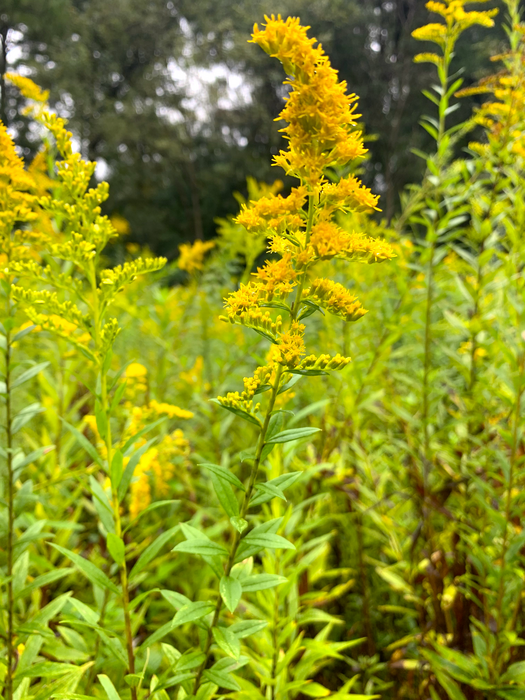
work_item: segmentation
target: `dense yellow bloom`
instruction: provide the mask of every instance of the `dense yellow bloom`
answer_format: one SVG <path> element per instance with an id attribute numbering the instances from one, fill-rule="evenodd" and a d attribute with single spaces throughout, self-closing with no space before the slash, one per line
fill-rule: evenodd
<path id="1" fill-rule="evenodd" d="M 353 321 L 357 320 L 367 313 L 358 299 L 342 285 L 331 280 L 325 279 L 315 279 L 311 287 L 303 292 L 303 298 L 308 299 L 326 309 L 331 313 L 335 315 L 340 316 L 347 321 Z"/>
<path id="2" fill-rule="evenodd" d="M 200 240 L 196 240 L 193 244 L 183 244 L 179 245 L 180 256 L 178 262 L 178 267 L 183 270 L 191 274 L 192 273 L 203 269 L 203 263 L 205 254 L 215 246 L 215 241 L 210 241 L 204 242 Z"/>
<path id="3" fill-rule="evenodd" d="M 36 186 L 34 178 L 24 168 L 23 162 L 16 152 L 14 143 L 3 124 L 0 122 L 0 251 L 5 257 L 5 261 L 10 262 L 14 257 L 18 260 L 30 257 L 30 251 L 23 245 L 30 235 L 29 231 L 19 228 L 20 224 L 26 224 L 34 222 L 37 218 L 37 199 L 33 192 Z"/>
<path id="4" fill-rule="evenodd" d="M 289 123 L 282 130 L 289 143 L 289 149 L 281 152 L 275 160 L 287 173 L 298 177 L 308 184 L 315 185 L 323 180 L 323 169 L 334 164 L 345 165 L 350 159 L 366 154 L 360 133 L 354 129 L 359 115 L 355 113 L 357 97 L 346 93 L 346 83 L 338 81 L 337 71 L 332 68 L 329 60 L 320 45 L 314 46 L 316 40 L 307 37 L 308 27 L 302 27 L 298 18 L 282 19 L 273 15 L 265 18 L 266 22 L 261 30 L 255 24 L 252 40 L 271 56 L 279 59 L 290 78 L 284 83 L 291 86 L 291 92 L 279 117 Z"/>
<path id="5" fill-rule="evenodd" d="M 262 29 L 254 27 L 253 42 L 281 61 L 288 76 L 284 83 L 291 88 L 285 107 L 278 118 L 288 123 L 282 130 L 289 146 L 274 159 L 274 163 L 300 180 L 287 197 L 274 192 L 243 205 L 236 221 L 257 236 L 266 235 L 269 240 L 269 250 L 275 257 L 257 269 L 249 283 L 242 284 L 225 299 L 225 320 L 251 328 L 272 342 L 272 350 L 262 371 L 268 376 L 262 381 L 257 371 L 253 379 L 246 380 L 244 393 L 232 392 L 217 400 L 225 407 L 251 414 L 258 412 L 259 404 L 254 405 L 254 395 L 262 382 L 284 381 L 287 373 L 316 373 L 320 370 L 343 369 L 351 358 L 306 355 L 304 318 L 323 308 L 347 320 L 356 320 L 366 313 L 358 299 L 340 284 L 318 278 L 309 283 L 315 264 L 336 258 L 367 263 L 381 262 L 396 257 L 392 246 L 382 239 L 343 230 L 333 219 L 340 212 L 357 214 L 377 209 L 378 198 L 353 175 L 345 176 L 337 182 L 327 176 L 327 167 L 345 164 L 365 154 L 361 132 L 356 126 L 356 96 L 347 92 L 346 82 L 340 82 L 321 46 L 307 36 L 307 27 L 302 27 L 296 18 L 282 19 L 271 15 Z"/>
<path id="6" fill-rule="evenodd" d="M 276 357 L 278 363 L 290 368 L 294 368 L 299 364 L 301 357 L 306 352 L 304 340 L 304 336 L 305 326 L 297 322 L 292 322 L 290 329 L 279 336 Z"/>
<path id="7" fill-rule="evenodd" d="M 478 25 L 489 28 L 494 25 L 493 17 L 498 13 L 497 9 L 482 11 L 466 11 L 465 6 L 473 3 L 475 0 L 445 0 L 445 2 L 438 2 L 431 0 L 426 3 L 426 8 L 431 12 L 441 15 L 445 19 L 445 24 L 435 23 L 430 23 L 413 31 L 412 36 L 416 39 L 422 41 L 429 41 L 437 44 L 443 48 L 447 47 L 450 51 L 462 32 L 474 25 Z M 440 58 L 435 54 L 427 54 L 416 55 L 415 61 L 419 62 L 428 61 L 439 65 Z"/>

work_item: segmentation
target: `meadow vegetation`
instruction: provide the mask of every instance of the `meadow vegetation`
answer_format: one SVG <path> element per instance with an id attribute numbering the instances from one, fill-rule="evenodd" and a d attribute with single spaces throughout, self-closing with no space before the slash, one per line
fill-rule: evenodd
<path id="1" fill-rule="evenodd" d="M 379 198 L 360 182 L 360 167 L 367 155 L 356 97 L 339 78 L 322 48 L 296 18 L 266 17 L 250 41 L 282 64 L 288 96 L 280 115 L 286 146 L 273 160 L 295 183 L 291 189 L 250 178 L 236 214 L 217 221 L 217 238 L 181 245 L 178 259 L 168 263 L 129 243 L 125 262 L 111 265 L 111 246 L 127 224 L 102 214 L 109 187 L 93 177 L 95 166 L 75 152 L 66 122 L 47 108 L 47 95 L 26 77 L 10 75 L 42 140 L 42 148 L 30 164 L 23 163 L 6 128 L 0 124 L 1 383 L 0 618 L 0 677 L 4 700 L 185 700 L 288 700 L 329 697 L 335 700 L 517 700 L 525 698 L 525 575 L 523 395 L 525 391 L 525 32 L 517 0 L 505 0 L 505 15 L 460 0 L 430 1 L 431 22 L 413 33 L 425 45 L 415 62 L 433 65 L 436 81 L 428 87 L 429 113 L 421 122 L 435 143 L 432 152 L 413 154 L 425 162 L 425 178 L 404 192 L 401 214 L 387 226 L 381 219 Z M 454 53 L 464 31 L 475 24 L 490 33 L 498 22 L 506 28 L 507 44 L 495 58 L 494 73 L 475 86 L 464 86 Z M 449 118 L 465 95 L 483 96 L 469 120 L 451 125 Z"/>

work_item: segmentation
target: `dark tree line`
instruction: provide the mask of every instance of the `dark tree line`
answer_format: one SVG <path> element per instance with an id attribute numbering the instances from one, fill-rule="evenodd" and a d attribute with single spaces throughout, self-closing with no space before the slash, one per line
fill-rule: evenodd
<path id="1" fill-rule="evenodd" d="M 35 137 L 21 113 L 19 96 L 2 81 L 5 69 L 26 69 L 40 85 L 50 90 L 52 107 L 69 119 L 83 155 L 98 162 L 112 186 L 107 213 L 118 213 L 130 222 L 132 240 L 149 245 L 155 252 L 175 256 L 180 241 L 213 236 L 216 218 L 236 210 L 233 190 L 244 190 L 247 174 L 268 181 L 282 175 L 270 168 L 270 156 L 280 148 L 279 126 L 274 120 L 283 103 L 282 71 L 264 53 L 247 43 L 254 21 L 261 22 L 265 14 L 298 15 L 322 43 L 350 90 L 360 95 L 360 109 L 370 141 L 371 156 L 364 166 L 364 180 L 382 194 L 381 206 L 388 219 L 397 211 L 400 190 L 420 176 L 422 164 L 410 149 L 426 149 L 426 135 L 417 120 L 430 107 L 420 92 L 433 80 L 433 66 L 412 64 L 413 55 L 426 48 L 411 38 L 412 29 L 430 20 L 423 0 L 0 0 L 0 112 L 28 156 L 35 147 Z M 465 81 L 470 84 L 491 69 L 489 56 L 498 51 L 501 34 L 474 27 L 463 43 L 457 65 L 466 65 Z M 457 118 L 472 109 L 472 101 L 466 100 Z"/>

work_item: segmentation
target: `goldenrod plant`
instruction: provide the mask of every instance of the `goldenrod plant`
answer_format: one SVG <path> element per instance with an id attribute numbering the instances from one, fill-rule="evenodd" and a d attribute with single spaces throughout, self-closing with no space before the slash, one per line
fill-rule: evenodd
<path id="1" fill-rule="evenodd" d="M 0 129 L 0 165 L 2 404 L 0 527 L 0 681 L 7 700 L 212 700 L 302 700 L 306 698 L 409 700 L 518 700 L 525 693 L 525 606 L 523 503 L 524 292 L 523 27 L 518 0 L 505 0 L 498 8 L 454 0 L 428 3 L 431 24 L 416 30 L 413 42 L 434 42 L 416 61 L 431 61 L 438 83 L 428 91 L 437 115 L 423 119 L 431 138 L 422 179 L 407 190 L 399 216 L 387 224 L 381 220 L 381 202 L 358 178 L 366 153 L 356 103 L 321 48 L 297 19 L 269 16 L 251 40 L 280 62 L 286 72 L 284 109 L 277 119 L 286 147 L 274 158 L 283 178 L 267 184 L 248 179 L 246 191 L 236 197 L 241 210 L 217 221 L 218 238 L 182 245 L 180 258 L 166 265 L 126 239 L 134 227 L 107 200 L 108 188 L 74 150 L 65 122 L 46 107 L 47 96 L 26 77 L 10 76 L 25 96 L 42 148 L 30 163 L 24 163 L 4 128 Z M 502 23 L 508 38 L 497 47 L 495 72 L 466 87 L 461 82 L 458 46 L 476 36 L 498 43 L 494 22 Z M 478 108 L 460 124 L 454 112 L 464 92 L 479 94 Z"/>
<path id="2" fill-rule="evenodd" d="M 246 483 L 221 464 L 202 464 L 210 473 L 215 492 L 232 526 L 227 549 L 187 523 L 181 527 L 186 538 L 174 550 L 200 556 L 214 569 L 218 584 L 211 600 L 184 601 L 174 619 L 175 626 L 197 621 L 202 630 L 203 641 L 191 692 L 195 697 L 207 697 L 217 687 L 235 691 L 241 689 L 230 670 L 241 665 L 241 640 L 266 625 L 265 621 L 249 620 L 229 624 L 223 610 L 235 613 L 244 594 L 278 585 L 282 580 L 277 574 L 250 574 L 243 562 L 267 549 L 284 550 L 295 548 L 290 541 L 278 534 L 283 518 L 261 520 L 250 510 L 275 498 L 286 500 L 284 492 L 300 474 L 287 472 L 271 480 L 261 479 L 265 461 L 276 446 L 311 436 L 318 428 L 285 428 L 287 412 L 277 407 L 277 399 L 303 376 L 314 376 L 342 369 L 351 361 L 349 357 L 306 354 L 304 321 L 313 314 L 327 311 L 348 321 L 356 321 L 366 313 L 358 299 L 341 284 L 313 275 L 317 262 L 338 259 L 363 263 L 381 262 L 395 256 L 391 247 L 384 241 L 345 231 L 332 220 L 335 212 L 375 208 L 378 199 L 352 175 L 333 184 L 324 175 L 328 168 L 346 163 L 365 154 L 360 132 L 355 127 L 355 95 L 349 95 L 323 51 L 294 17 L 284 20 L 271 16 L 261 30 L 256 24 L 252 40 L 284 65 L 291 91 L 280 117 L 288 124 L 282 129 L 289 144 L 273 161 L 300 182 L 286 198 L 274 193 L 244 206 L 236 221 L 255 233 L 265 232 L 270 241 L 269 250 L 277 256 L 258 269 L 252 280 L 225 298 L 225 321 L 255 330 L 272 344 L 267 362 L 256 369 L 252 377 L 244 379 L 244 392 L 232 391 L 216 400 L 221 406 L 257 428 L 255 446 L 244 451 L 242 461 L 251 465 Z"/>

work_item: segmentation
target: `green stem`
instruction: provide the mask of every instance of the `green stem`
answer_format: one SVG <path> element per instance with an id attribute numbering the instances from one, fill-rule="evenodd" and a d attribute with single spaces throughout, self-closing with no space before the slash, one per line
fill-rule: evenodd
<path id="1" fill-rule="evenodd" d="M 254 461 L 240 511 L 240 517 L 244 519 L 247 513 L 258 473 L 268 427 L 280 386 L 280 382 L 284 369 L 279 363 L 276 373 L 265 415 L 264 421 L 259 433 Z M 211 653 L 211 648 L 213 637 L 213 629 L 217 626 L 222 606 L 222 599 L 219 594 L 212 621 L 208 631 L 204 649 L 205 659 L 197 671 L 193 691 L 193 696 L 197 694 L 202 681 L 202 676 L 207 666 Z M 291 324 L 296 321 L 299 310 L 307 273 L 306 268 L 301 276 L 294 301 L 291 308 L 290 319 Z M 241 534 L 235 529 L 234 539 L 225 568 L 224 576 L 228 577 L 235 562 L 237 550 L 241 540 Z M 308 206 L 307 225 L 305 232 L 305 247 L 309 242 L 314 219 L 315 207 L 314 196 L 310 193 Z"/>
<path id="2" fill-rule="evenodd" d="M 126 644 L 128 660 L 128 674 L 135 674 L 135 661 L 131 620 L 129 609 L 129 593 L 126 560 L 119 565 L 123 605 Z M 104 439 L 107 455 L 107 463 L 111 475 L 111 466 L 113 458 L 113 442 L 112 438 L 107 387 L 107 376 L 103 369 L 104 359 L 100 362 L 101 382 L 101 410 L 106 419 L 105 434 Z M 96 261 L 91 261 L 90 278 L 93 296 L 92 308 L 94 320 L 95 341 L 96 349 L 100 349 L 103 318 L 100 308 L 96 276 Z M 123 537 L 117 486 L 111 482 L 113 514 L 115 523 L 115 533 L 122 541 Z M 131 700 L 137 700 L 137 691 L 135 687 L 131 687 Z"/>
<path id="3" fill-rule="evenodd" d="M 244 519 L 247 513 L 258 473 L 270 419 L 278 393 L 281 377 L 284 370 L 280 364 L 277 370 L 265 416 L 265 419 L 259 434 L 254 461 L 252 468 L 248 485 L 245 492 L 240 512 L 240 517 Z M 213 619 L 208 631 L 206 642 L 204 650 L 205 658 L 198 670 L 195 680 L 193 695 L 196 695 L 200 687 L 203 673 L 207 666 L 210 657 L 213 634 L 213 629 L 217 626 L 222 606 L 222 597 L 219 595 L 215 609 Z M 235 562 L 235 558 L 241 539 L 240 534 L 236 529 L 233 542 L 225 568 L 224 575 L 228 577 Z"/>
<path id="4" fill-rule="evenodd" d="M 10 322 L 12 317 L 11 310 L 11 282 L 8 278 L 7 307 L 6 315 L 8 320 L 6 332 L 5 365 L 6 407 L 6 427 L 7 459 L 7 490 L 8 512 L 7 535 L 7 664 L 5 683 L 5 692 L 4 697 L 8 700 L 12 700 L 13 696 L 14 650 L 14 611 L 13 570 L 14 511 L 14 480 L 12 451 L 13 445 L 12 422 L 11 385 L 11 329 Z"/>

